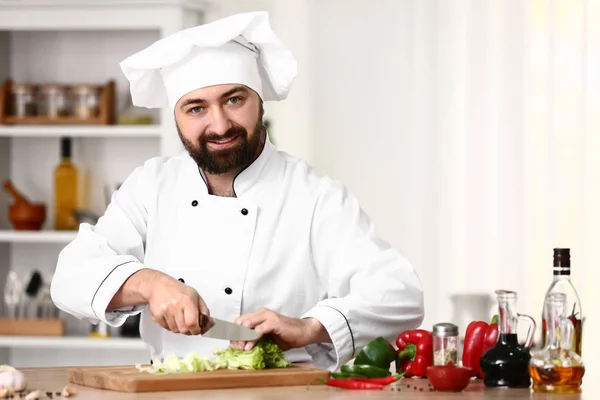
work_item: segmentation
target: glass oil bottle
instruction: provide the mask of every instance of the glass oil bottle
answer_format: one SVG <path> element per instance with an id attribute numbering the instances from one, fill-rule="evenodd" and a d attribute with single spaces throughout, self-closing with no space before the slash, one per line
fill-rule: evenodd
<path id="1" fill-rule="evenodd" d="M 571 280 L 571 256 L 569 248 L 555 248 L 553 251 L 553 279 L 546 293 L 546 296 L 551 293 L 563 293 L 566 297 L 566 306 L 567 316 L 571 321 L 574 326 L 574 330 L 572 350 L 581 357 L 582 355 L 582 332 L 584 319 L 582 313 L 582 307 L 580 298 Z M 541 346 L 543 347 L 546 342 L 546 334 L 547 330 L 545 326 L 547 322 L 545 302 L 542 314 L 542 335 Z"/>
<path id="2" fill-rule="evenodd" d="M 75 217 L 74 212 L 78 207 L 79 194 L 78 181 L 78 170 L 72 160 L 72 144 L 70 138 L 61 138 L 61 161 L 56 167 L 54 171 L 54 229 L 59 231 L 68 230 L 77 230 L 79 225 Z"/>
<path id="3" fill-rule="evenodd" d="M 534 392 L 551 393 L 580 393 L 582 379 L 585 372 L 585 368 L 582 359 L 573 349 L 573 336 L 575 332 L 574 324 L 568 315 L 567 304 L 567 295 L 563 293 L 550 293 L 545 299 L 546 318 L 546 332 L 544 348 L 533 355 L 530 362 L 529 370 L 533 383 L 532 387 Z"/>

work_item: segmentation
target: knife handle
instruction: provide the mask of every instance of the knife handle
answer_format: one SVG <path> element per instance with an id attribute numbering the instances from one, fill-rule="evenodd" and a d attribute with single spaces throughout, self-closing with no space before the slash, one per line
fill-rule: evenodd
<path id="1" fill-rule="evenodd" d="M 199 314 L 199 324 L 202 329 L 203 330 L 208 327 L 211 321 L 210 317 L 207 316 L 207 315 L 200 313 Z"/>

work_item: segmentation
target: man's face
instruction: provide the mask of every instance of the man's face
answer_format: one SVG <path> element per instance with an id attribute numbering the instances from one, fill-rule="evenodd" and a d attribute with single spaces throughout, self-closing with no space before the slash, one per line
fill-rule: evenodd
<path id="1" fill-rule="evenodd" d="M 175 116 L 178 132 L 183 145 L 190 155 L 205 172 L 211 174 L 222 174 L 244 168 L 254 161 L 257 156 L 263 140 L 264 129 L 262 125 L 263 108 L 259 97 L 256 92 L 242 85 L 228 85 L 213 86 L 196 90 L 187 94 L 180 99 L 175 107 Z"/>

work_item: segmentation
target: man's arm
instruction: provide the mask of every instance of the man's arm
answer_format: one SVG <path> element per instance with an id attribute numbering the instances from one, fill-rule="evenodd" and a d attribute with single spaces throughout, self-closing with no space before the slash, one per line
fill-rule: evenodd
<path id="1" fill-rule="evenodd" d="M 110 302 L 129 277 L 146 267 L 140 262 L 144 256 L 144 247 L 146 238 L 147 210 L 143 199 L 152 199 L 152 184 L 158 164 L 157 160 L 150 160 L 142 167 L 137 168 L 125 181 L 117 192 L 113 195 L 112 200 L 105 213 L 94 226 L 87 224 L 81 224 L 76 238 L 61 251 L 51 285 L 51 297 L 58 308 L 80 319 L 87 319 L 92 322 L 103 321 L 112 326 L 120 326 L 128 316 L 140 312 L 144 305 L 140 296 L 133 295 L 138 284 L 138 278 L 143 277 L 146 273 L 131 281 L 121 292 L 120 297 L 114 300 L 110 312 L 106 312 Z M 111 310 L 125 305 L 131 306 L 120 310 Z M 135 290 L 128 290 L 131 285 Z"/>
<path id="2" fill-rule="evenodd" d="M 327 331 L 320 321 L 314 318 L 304 318 L 304 319 L 310 333 L 308 342 L 305 346 L 322 343 L 331 343 L 332 341 Z"/>
<path id="3" fill-rule="evenodd" d="M 141 269 L 130 276 L 117 291 L 107 306 L 107 312 L 112 312 L 118 309 L 128 307 L 133 307 L 138 305 L 147 304 L 150 294 L 152 283 L 160 279 L 160 273 L 157 271 L 149 269 Z"/>
<path id="4" fill-rule="evenodd" d="M 424 308 L 422 286 L 414 268 L 404 257 L 376 235 L 373 224 L 360 207 L 356 198 L 339 183 L 328 181 L 324 186 L 314 210 L 311 243 L 313 258 L 320 276 L 327 288 L 328 297 L 303 315 L 304 318 L 314 318 L 320 322 L 330 337 L 332 344 L 318 343 L 307 346 L 307 350 L 312 356 L 316 364 L 323 368 L 335 370 L 356 356 L 365 345 L 377 336 L 382 336 L 391 342 L 402 331 L 417 327 L 423 322 Z"/>

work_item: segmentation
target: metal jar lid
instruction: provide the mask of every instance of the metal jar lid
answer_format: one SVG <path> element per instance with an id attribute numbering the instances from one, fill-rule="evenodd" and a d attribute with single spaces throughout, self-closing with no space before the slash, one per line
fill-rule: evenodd
<path id="1" fill-rule="evenodd" d="M 443 337 L 458 336 L 458 326 L 451 323 L 439 323 L 433 326 L 433 334 L 434 336 Z"/>

